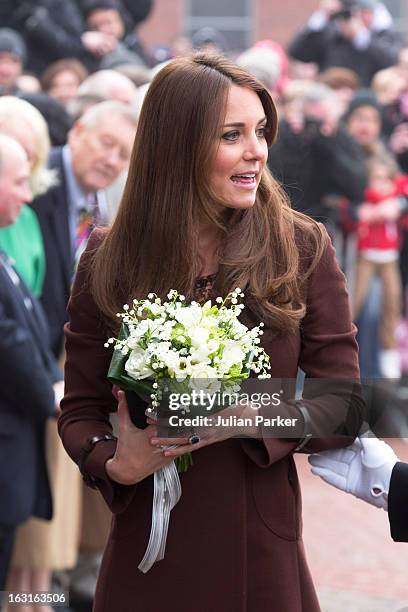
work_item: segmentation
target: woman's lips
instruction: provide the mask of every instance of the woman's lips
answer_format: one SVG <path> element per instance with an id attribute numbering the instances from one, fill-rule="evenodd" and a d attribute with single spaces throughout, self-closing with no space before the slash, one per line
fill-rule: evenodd
<path id="1" fill-rule="evenodd" d="M 250 177 L 246 177 L 234 175 L 235 176 L 230 177 L 230 180 L 238 187 L 251 190 L 252 189 L 257 186 L 256 176 Z"/>

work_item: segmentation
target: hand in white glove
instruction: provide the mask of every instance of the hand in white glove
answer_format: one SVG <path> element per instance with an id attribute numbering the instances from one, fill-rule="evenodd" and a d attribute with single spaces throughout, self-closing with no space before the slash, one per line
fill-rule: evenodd
<path id="1" fill-rule="evenodd" d="M 388 493 L 392 470 L 398 460 L 392 448 L 386 443 L 375 438 L 362 437 L 356 439 L 350 447 L 311 455 L 309 461 L 312 473 L 319 476 L 326 482 L 369 503 L 385 510 L 388 510 Z"/>

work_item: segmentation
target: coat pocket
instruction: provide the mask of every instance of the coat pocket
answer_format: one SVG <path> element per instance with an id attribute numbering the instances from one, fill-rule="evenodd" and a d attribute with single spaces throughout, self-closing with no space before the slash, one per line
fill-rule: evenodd
<path id="1" fill-rule="evenodd" d="M 252 491 L 254 503 L 258 514 L 266 526 L 277 536 L 290 541 L 294 541 L 300 538 L 301 532 L 301 515 L 300 492 L 295 465 L 291 457 L 282 460 L 265 469 L 261 469 L 254 466 L 252 477 Z"/>

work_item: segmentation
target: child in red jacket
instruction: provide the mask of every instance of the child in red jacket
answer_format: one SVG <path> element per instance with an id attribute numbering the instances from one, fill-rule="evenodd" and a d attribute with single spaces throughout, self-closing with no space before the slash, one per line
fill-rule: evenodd
<path id="1" fill-rule="evenodd" d="M 369 157 L 367 163 L 369 186 L 365 194 L 365 201 L 359 208 L 357 234 L 357 260 L 355 273 L 353 299 L 353 317 L 357 319 L 363 305 L 374 274 L 379 276 L 382 282 L 383 294 L 380 333 L 382 348 L 380 355 L 380 365 L 383 375 L 390 378 L 398 378 L 400 374 L 399 354 L 397 348 L 396 329 L 401 313 L 402 288 L 399 267 L 399 254 L 400 240 L 399 223 L 408 193 L 408 176 L 398 174 L 398 168 L 393 158 L 385 151 Z"/>

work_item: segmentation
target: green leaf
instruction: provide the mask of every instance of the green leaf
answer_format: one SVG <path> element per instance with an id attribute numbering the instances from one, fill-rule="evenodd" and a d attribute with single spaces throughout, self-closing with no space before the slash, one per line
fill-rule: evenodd
<path id="1" fill-rule="evenodd" d="M 143 396 L 150 395 L 153 391 L 153 381 L 146 379 L 138 381 L 129 376 L 125 369 L 125 365 L 129 355 L 123 355 L 120 350 L 114 350 L 108 372 L 107 378 L 111 383 L 116 385 L 122 389 L 128 391 L 134 391 Z M 122 323 L 118 339 L 123 340 L 129 336 L 129 331 L 126 324 Z"/>

